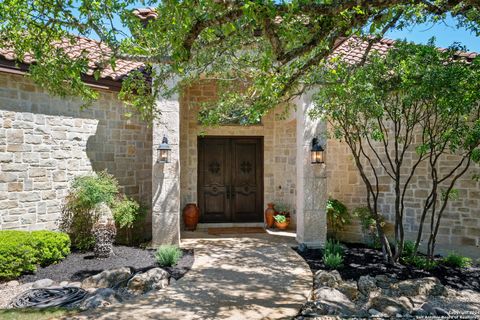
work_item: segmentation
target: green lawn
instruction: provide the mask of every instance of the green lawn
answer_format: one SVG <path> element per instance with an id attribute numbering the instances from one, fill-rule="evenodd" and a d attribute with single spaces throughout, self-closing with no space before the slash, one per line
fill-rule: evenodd
<path id="1" fill-rule="evenodd" d="M 16 309 L 0 310 L 0 320 L 44 320 L 64 316 L 72 315 L 78 312 L 75 310 L 69 310 L 58 308 L 50 308 L 46 309 L 41 309 L 43 310 L 35 309 L 24 309 L 20 310 Z"/>

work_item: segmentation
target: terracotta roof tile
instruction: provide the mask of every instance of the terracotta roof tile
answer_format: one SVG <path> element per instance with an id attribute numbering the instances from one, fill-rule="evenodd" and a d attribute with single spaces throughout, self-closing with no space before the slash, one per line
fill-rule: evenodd
<path id="1" fill-rule="evenodd" d="M 100 78 L 105 79 L 111 79 L 116 81 L 120 80 L 133 70 L 143 69 L 144 64 L 142 63 L 119 59 L 116 60 L 116 65 L 114 69 L 107 63 L 103 63 L 105 68 L 101 68 L 102 58 L 108 57 L 111 51 L 108 47 L 100 42 L 90 39 L 82 37 L 77 37 L 74 43 L 67 39 L 61 41 L 56 45 L 64 50 L 64 52 L 72 58 L 77 58 L 84 53 L 89 60 L 89 69 L 87 74 L 92 76 L 95 70 L 100 69 Z M 16 59 L 14 51 L 10 48 L 0 48 L 0 57 L 13 62 Z M 34 59 L 31 55 L 27 54 L 22 62 L 26 64 L 30 64 L 34 62 Z"/>
<path id="2" fill-rule="evenodd" d="M 72 43 L 68 40 L 61 41 L 58 46 L 64 49 L 65 52 L 73 58 L 79 57 L 82 53 L 87 55 L 90 61 L 89 66 L 88 75 L 92 75 L 96 69 L 101 69 L 101 78 L 105 79 L 109 78 L 116 81 L 120 80 L 133 70 L 140 70 L 144 67 L 144 63 L 118 59 L 116 62 L 116 66 L 114 70 L 107 62 L 105 68 L 100 68 L 101 62 L 101 58 L 109 55 L 111 51 L 108 47 L 100 42 L 90 39 L 82 37 L 76 37 L 76 42 Z M 336 42 L 336 47 L 333 52 L 332 57 L 339 57 L 346 62 L 354 64 L 360 62 L 368 46 L 368 42 L 355 36 L 347 39 L 341 39 Z M 394 46 L 396 40 L 386 39 L 381 39 L 374 43 L 370 52 L 377 52 L 383 55 L 387 53 L 389 49 Z M 0 48 L 0 57 L 11 61 L 15 61 L 15 55 L 13 50 L 9 48 Z M 148 8 L 146 9 L 135 9 L 139 16 L 146 17 L 156 15 L 153 9 Z M 458 57 L 470 60 L 478 56 L 478 53 L 466 52 L 458 52 Z M 23 62 L 30 65 L 34 60 L 32 56 L 26 55 Z"/>
<path id="3" fill-rule="evenodd" d="M 360 62 L 363 57 L 368 46 L 368 41 L 362 39 L 357 37 L 350 37 L 352 38 L 338 40 L 336 44 L 338 47 L 335 48 L 333 52 L 332 57 L 339 57 L 345 62 L 354 64 Z M 396 41 L 391 39 L 384 39 L 379 40 L 373 44 L 370 53 L 376 52 L 382 55 L 384 55 L 395 45 Z M 467 60 L 471 60 L 477 57 L 479 53 L 471 52 L 457 52 L 456 55 L 460 58 L 466 58 Z M 446 51 L 448 49 L 442 48 L 438 49 L 442 51 Z"/>

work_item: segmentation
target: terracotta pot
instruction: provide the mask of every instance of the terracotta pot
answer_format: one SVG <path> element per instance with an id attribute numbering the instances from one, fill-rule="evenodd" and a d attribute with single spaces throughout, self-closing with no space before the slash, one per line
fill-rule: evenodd
<path id="1" fill-rule="evenodd" d="M 269 203 L 267 208 L 265 211 L 265 223 L 267 228 L 272 228 L 274 225 L 275 220 L 274 219 L 275 212 L 274 205 L 273 203 Z"/>
<path id="2" fill-rule="evenodd" d="M 183 212 L 183 217 L 186 230 L 193 231 L 195 231 L 196 228 L 199 220 L 199 216 L 200 212 L 199 209 L 195 203 L 189 203 L 184 207 Z"/>
<path id="3" fill-rule="evenodd" d="M 289 225 L 289 221 L 287 219 L 287 221 L 282 223 L 275 221 L 275 227 L 279 229 L 279 230 L 283 230 L 287 229 Z"/>

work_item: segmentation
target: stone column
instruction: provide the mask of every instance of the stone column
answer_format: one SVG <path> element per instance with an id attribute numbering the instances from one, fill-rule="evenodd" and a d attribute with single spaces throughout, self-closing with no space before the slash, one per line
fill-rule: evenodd
<path id="1" fill-rule="evenodd" d="M 308 111 L 313 107 L 311 92 L 300 97 L 296 102 L 297 108 L 297 130 L 296 134 L 297 140 L 297 157 L 296 161 L 297 165 L 297 172 L 296 183 L 297 187 L 296 202 L 297 226 L 297 241 L 311 247 L 320 247 L 325 244 L 327 231 L 326 226 L 326 214 L 327 184 L 325 164 L 311 164 L 310 156 L 311 144 L 313 138 L 317 136 L 324 146 L 326 127 L 322 121 L 313 119 L 308 115 Z"/>
<path id="2" fill-rule="evenodd" d="M 160 119 L 153 124 L 153 141 L 152 204 L 152 246 L 157 246 L 163 244 L 179 244 L 180 240 L 180 152 L 179 144 L 180 134 L 180 107 L 178 95 L 176 94 L 168 98 L 159 97 L 157 104 L 158 111 L 161 113 Z M 158 155 L 157 148 L 161 142 L 164 135 L 168 138 L 168 142 L 171 148 L 170 163 L 163 164 L 157 163 Z M 175 84 L 171 82 L 171 87 Z"/>

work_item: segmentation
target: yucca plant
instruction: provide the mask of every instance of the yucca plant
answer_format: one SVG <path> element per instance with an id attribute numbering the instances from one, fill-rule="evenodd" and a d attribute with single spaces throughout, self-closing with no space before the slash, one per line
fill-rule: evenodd
<path id="1" fill-rule="evenodd" d="M 179 246 L 171 245 L 161 245 L 157 250 L 155 256 L 155 258 L 158 264 L 163 267 L 170 267 L 176 264 L 180 259 L 182 255 L 182 251 L 177 247 Z"/>

